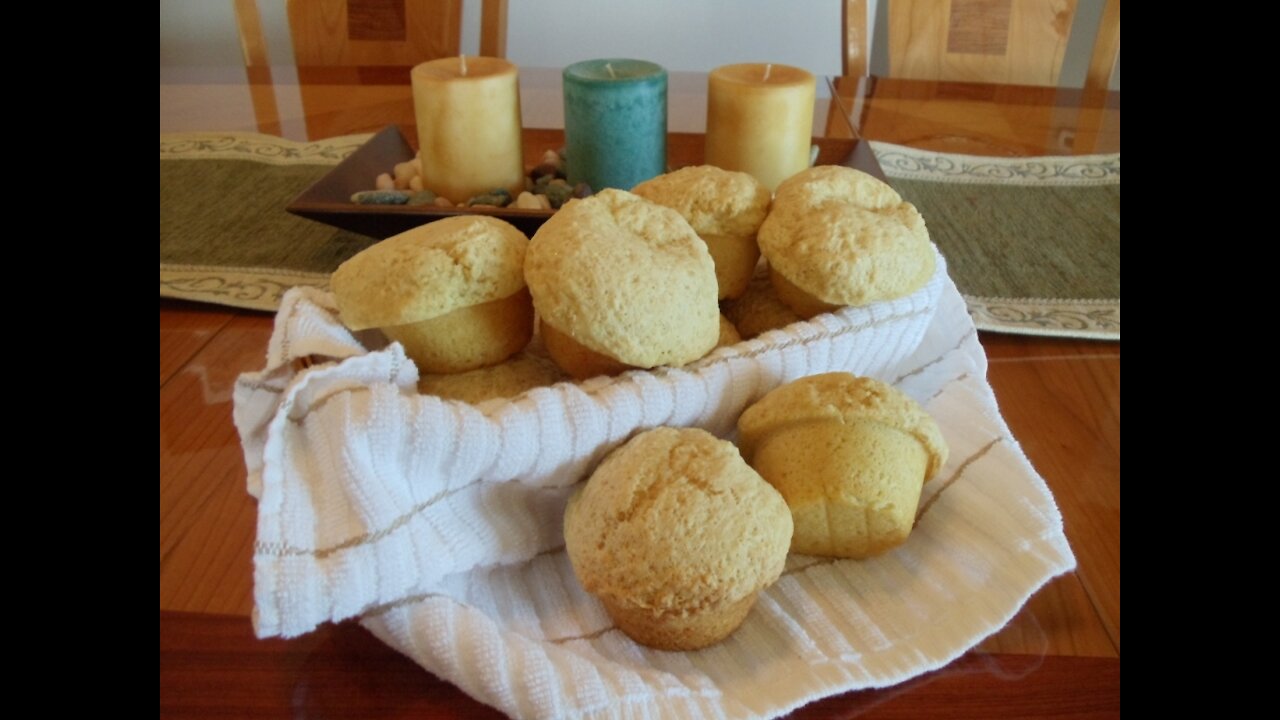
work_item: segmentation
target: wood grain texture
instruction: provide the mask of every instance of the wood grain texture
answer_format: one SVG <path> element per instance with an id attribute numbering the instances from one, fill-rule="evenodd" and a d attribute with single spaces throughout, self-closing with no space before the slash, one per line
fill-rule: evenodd
<path id="1" fill-rule="evenodd" d="M 234 0 L 233 5 L 242 52 L 246 67 L 269 66 L 270 62 L 267 45 L 262 28 L 260 14 L 256 0 Z"/>
<path id="2" fill-rule="evenodd" d="M 402 42 L 406 40 L 406 9 L 404 0 L 347 0 L 347 39 L 352 40 L 397 41 Z"/>
<path id="3" fill-rule="evenodd" d="M 507 0 L 483 0 L 481 11 L 481 32 L 479 48 L 481 56 L 500 57 L 505 57 L 507 44 L 507 19 L 508 15 Z"/>
<path id="4" fill-rule="evenodd" d="M 842 69 L 842 75 L 846 77 L 859 77 L 867 74 L 869 38 L 868 33 L 868 10 L 865 0 L 846 0 L 842 8 L 842 46 L 844 51 Z"/>
<path id="5" fill-rule="evenodd" d="M 1120 0 L 1106 0 L 1086 76 L 1085 89 L 1108 89 L 1120 51 Z"/>
<path id="6" fill-rule="evenodd" d="M 256 717 L 439 717 L 500 718 L 500 713 L 471 699 L 454 686 L 427 672 L 353 623 L 323 627 L 304 637 L 291 640 L 256 640 L 246 618 L 160 612 L 160 715 L 165 718 Z M 1118 718 L 1120 703 L 1120 663 L 1115 658 L 1051 657 L 971 652 L 944 668 L 888 689 L 851 692 L 803 706 L 789 718 L 913 718 L 943 716 L 957 718 Z"/>
<path id="7" fill-rule="evenodd" d="M 299 88 L 303 106 L 306 110 L 305 123 L 309 137 L 330 137 L 354 133 L 373 133 L 389 124 L 415 126 L 411 90 L 408 84 L 409 70 L 404 68 L 405 85 L 362 84 L 354 85 L 330 85 L 311 83 L 302 84 Z M 306 74 L 303 68 L 299 68 L 299 76 Z"/>
<path id="8" fill-rule="evenodd" d="M 280 135 L 282 126 L 270 66 L 249 66 L 245 69 L 249 82 L 249 90 L 258 132 L 273 135 Z"/>
<path id="9" fill-rule="evenodd" d="M 194 303 L 186 303 L 162 300 L 160 320 L 160 384 L 161 388 L 183 366 L 212 339 L 214 335 L 233 318 L 233 310 Z"/>
<path id="10" fill-rule="evenodd" d="M 1118 657 L 1119 653 L 1082 583 L 1077 572 L 1072 572 L 1053 580 L 1038 591 L 1006 626 L 980 644 L 977 648 L 984 652 L 1068 656 Z"/>
<path id="11" fill-rule="evenodd" d="M 1025 86 L 910 80 L 891 78 L 864 78 L 859 83 L 843 77 L 833 81 L 835 99 L 848 116 L 858 136 L 927 150 L 990 156 L 1066 155 L 1120 151 L 1119 93 Z"/>
<path id="12" fill-rule="evenodd" d="M 287 9 L 296 63 L 301 66 L 353 65 L 413 65 L 426 60 L 459 54 L 462 8 L 461 0 L 405 0 L 403 4 L 403 39 L 384 39 L 397 36 L 396 24 L 400 20 L 389 20 L 387 11 L 365 2 L 354 16 L 349 11 L 347 0 L 289 0 Z M 354 35 L 352 29 L 353 16 L 356 22 Z M 392 10 L 391 17 L 400 17 Z"/>
<path id="13" fill-rule="evenodd" d="M 1043 341 L 1027 341 L 1019 352 L 1017 345 L 1007 344 L 1000 355 L 991 356 L 988 375 L 1002 413 L 1029 460 L 1050 486 L 1063 515 L 1065 531 L 1079 562 L 1078 575 L 1117 651 L 1120 646 L 1120 355 L 1098 350 L 1099 343 L 1076 341 L 1050 343 L 1060 352 L 1046 354 Z"/>
<path id="14" fill-rule="evenodd" d="M 231 400 L 234 381 L 241 372 L 261 369 L 271 329 L 271 317 L 265 314 L 238 313 L 160 389 L 160 608 L 165 609 L 246 614 L 252 609 L 252 543 L 255 535 L 256 505 L 246 491 L 243 457 L 231 417 Z"/>
<path id="15" fill-rule="evenodd" d="M 1102 89 L 1091 89 L 1084 92 L 1093 100 L 1081 104 L 1074 125 L 1076 129 L 1073 141 L 1073 149 L 1076 154 L 1101 153 L 1117 151 L 1120 134 L 1120 116 L 1118 109 L 1114 112 L 1104 106 L 1100 99 L 1109 97 L 1115 94 Z"/>
<path id="16" fill-rule="evenodd" d="M 889 7 L 889 76 L 903 78 L 1038 85 L 1057 85 L 1075 11 L 1076 0 L 1022 0 L 1009 4 L 1007 11 L 1007 33 L 1000 33 L 1000 27 L 1005 25 L 1003 3 L 998 0 L 891 0 Z"/>
<path id="17" fill-rule="evenodd" d="M 1007 51 L 1010 27 L 1011 0 L 952 0 L 948 20 L 947 53 L 968 53 L 1003 56 Z"/>

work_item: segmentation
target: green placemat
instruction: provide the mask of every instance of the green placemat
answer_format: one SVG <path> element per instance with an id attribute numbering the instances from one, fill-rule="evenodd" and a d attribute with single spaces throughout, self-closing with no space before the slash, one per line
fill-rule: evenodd
<path id="1" fill-rule="evenodd" d="M 283 208 L 299 193 L 369 139 L 368 135 L 350 136 L 312 143 L 299 143 L 275 137 L 248 133 L 187 133 L 160 136 L 160 295 L 254 309 L 275 310 L 285 290 L 296 285 L 327 286 L 329 274 L 343 261 L 376 241 L 372 238 L 340 230 L 286 213 Z"/>
<path id="2" fill-rule="evenodd" d="M 873 142 L 878 159 L 897 189 L 920 208 L 979 329 L 1021 333 L 1119 339 L 1120 325 L 1119 293 L 1120 155 L 1001 159 L 931 153 Z M 249 133 L 161 135 L 160 190 L 160 295 L 256 309 L 275 310 L 284 291 L 297 284 L 325 286 L 330 271 L 375 240 L 287 214 L 283 209 L 294 197 L 368 139 L 367 134 L 305 144 Z"/>
<path id="3" fill-rule="evenodd" d="M 931 237 L 947 259 L 949 271 L 965 298 L 978 328 L 1018 333 L 1112 339 L 1120 338 L 1120 154 L 1066 157 L 996 158 L 932 153 L 894 145 L 872 142 L 877 158 L 896 189 L 923 212 Z"/>

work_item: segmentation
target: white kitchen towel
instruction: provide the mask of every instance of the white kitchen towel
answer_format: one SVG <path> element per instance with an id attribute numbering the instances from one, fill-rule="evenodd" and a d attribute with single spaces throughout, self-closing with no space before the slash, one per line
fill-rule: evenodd
<path id="1" fill-rule="evenodd" d="M 255 561 L 256 623 L 260 635 L 297 635 L 325 621 L 360 615 L 366 627 L 397 649 L 479 699 L 517 717 L 768 716 L 847 689 L 888 685 L 941 666 L 1004 624 L 1041 584 L 1075 565 L 1051 496 L 1007 432 L 985 380 L 985 359 L 970 320 L 942 264 L 928 287 L 909 298 L 822 316 L 716 352 L 692 366 L 533 390 L 515 399 L 472 406 L 415 394 L 416 371 L 396 344 L 377 350 L 340 327 L 328 294 L 306 288 L 292 291 L 281 308 L 264 372 L 242 376 L 236 391 L 236 416 L 260 513 Z M 693 653 L 666 653 L 637 646 L 613 627 L 600 605 L 579 587 L 563 551 L 561 516 L 566 495 L 602 455 L 643 427 L 694 424 L 728 437 L 742 408 L 771 388 L 798 377 L 841 368 L 895 382 L 937 416 L 953 452 L 939 479 L 926 485 L 919 525 L 906 544 L 885 557 L 859 562 L 793 556 L 781 581 L 765 592 L 744 626 L 722 645 Z"/>

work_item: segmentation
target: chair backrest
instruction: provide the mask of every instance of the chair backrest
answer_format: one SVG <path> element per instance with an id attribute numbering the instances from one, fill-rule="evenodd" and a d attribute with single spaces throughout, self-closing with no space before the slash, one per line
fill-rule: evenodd
<path id="1" fill-rule="evenodd" d="M 1031 85 L 1057 85 L 1076 13 L 1077 0 L 880 0 L 887 4 L 889 76 L 905 78 Z M 1085 87 L 1107 88 L 1119 51 L 1119 0 L 1107 0 L 1094 44 Z M 843 24 L 845 75 L 866 75 L 868 36 L 866 0 L 845 0 Z"/>
<path id="2" fill-rule="evenodd" d="M 325 67 L 410 66 L 431 59 L 459 54 L 463 0 L 288 0 L 287 11 L 299 79 L 330 71 Z M 343 133 L 377 129 L 389 122 L 413 122 L 407 72 L 402 85 L 374 84 L 327 88 L 323 83 L 301 83 L 298 93 L 304 110 L 307 136 L 314 139 Z M 268 134 L 280 134 L 283 126 L 272 83 L 269 54 L 262 29 L 257 0 L 233 0 L 258 131 Z M 506 49 L 507 0 L 482 0 L 480 55 L 504 57 Z M 380 107 L 380 112 L 364 117 L 357 108 L 361 105 Z M 359 94 L 363 103 L 352 103 L 350 92 Z"/>
<path id="3" fill-rule="evenodd" d="M 298 66 L 327 66 L 412 65 L 422 61 L 459 54 L 462 0 L 288 0 L 287 10 L 295 58 Z"/>
<path id="4" fill-rule="evenodd" d="M 461 44 L 462 0 L 288 0 L 287 11 L 296 64 L 300 66 L 410 66 L 426 60 L 459 54 Z M 236 17 L 247 67 L 270 64 L 256 0 L 235 0 Z M 480 55 L 505 56 L 507 0 L 483 0 L 481 23 Z"/>

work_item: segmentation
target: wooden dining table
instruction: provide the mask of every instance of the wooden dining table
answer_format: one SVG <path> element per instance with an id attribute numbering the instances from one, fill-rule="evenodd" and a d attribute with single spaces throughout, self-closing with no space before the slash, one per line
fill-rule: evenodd
<path id="1" fill-rule="evenodd" d="M 259 640 L 251 627 L 256 503 L 246 490 L 246 470 L 230 407 L 236 376 L 262 367 L 273 324 L 270 313 L 161 298 L 160 308 L 160 717 L 498 716 L 496 712 L 401 656 L 353 622 L 327 625 L 301 638 Z M 887 689 L 849 692 L 801 707 L 794 717 L 1091 717 L 1120 715 L 1120 342 L 984 333 L 979 338 L 989 360 L 988 378 L 1012 433 L 1057 500 L 1078 567 L 1041 588 L 1005 627 L 948 666 Z M 820 103 L 814 134 L 853 146 L 862 137 L 939 151 L 1008 157 L 1119 152 L 1119 93 L 872 78 L 837 78 L 826 82 L 828 99 Z M 407 68 L 188 69 L 161 70 L 161 130 L 246 130 L 302 139 L 374 131 L 392 123 L 415 139 Z M 546 74 L 545 95 L 526 100 L 526 160 L 532 165 L 543 148 L 560 146 L 561 132 L 529 118 L 532 111 L 554 119 L 554 72 Z M 673 166 L 702 160 L 696 107 L 670 148 Z M 673 79 L 673 106 L 698 102 L 698 75 Z"/>

